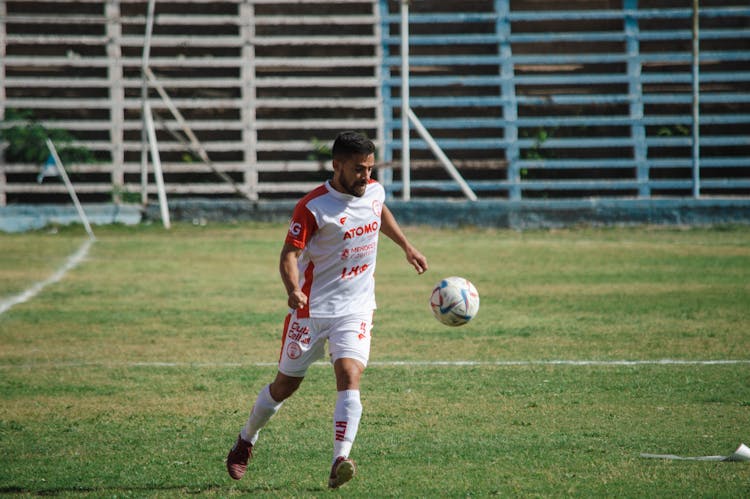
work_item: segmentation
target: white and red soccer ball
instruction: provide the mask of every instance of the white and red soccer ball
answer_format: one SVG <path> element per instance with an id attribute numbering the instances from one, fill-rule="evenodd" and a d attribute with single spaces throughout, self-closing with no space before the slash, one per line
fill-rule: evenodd
<path id="1" fill-rule="evenodd" d="M 430 299 L 430 307 L 437 320 L 448 326 L 458 326 L 468 323 L 479 311 L 480 299 L 476 287 L 468 280 L 461 277 L 452 276 L 441 280 L 433 290 Z"/>

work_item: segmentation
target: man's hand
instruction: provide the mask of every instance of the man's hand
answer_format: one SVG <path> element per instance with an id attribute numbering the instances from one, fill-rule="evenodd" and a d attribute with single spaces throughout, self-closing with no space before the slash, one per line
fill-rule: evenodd
<path id="1" fill-rule="evenodd" d="M 416 270 L 418 274 L 422 274 L 428 270 L 428 266 L 426 258 L 415 248 L 409 245 L 406 250 L 406 256 L 407 260 Z"/>

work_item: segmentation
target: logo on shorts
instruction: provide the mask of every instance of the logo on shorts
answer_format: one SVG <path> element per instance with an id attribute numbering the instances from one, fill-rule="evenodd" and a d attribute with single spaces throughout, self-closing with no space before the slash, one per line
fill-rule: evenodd
<path id="1" fill-rule="evenodd" d="M 360 327 L 360 331 L 358 335 L 358 340 L 363 340 L 367 338 L 367 323 L 365 322 L 361 322 Z"/>
<path id="2" fill-rule="evenodd" d="M 290 359 L 294 360 L 300 357 L 302 353 L 300 346 L 295 342 L 291 342 L 287 347 L 287 355 Z"/>
<path id="3" fill-rule="evenodd" d="M 309 344 L 310 340 L 310 336 L 309 335 L 310 331 L 309 327 L 301 325 L 300 323 L 295 321 L 291 325 L 287 333 L 287 337 L 291 340 L 296 341 L 304 345 Z"/>

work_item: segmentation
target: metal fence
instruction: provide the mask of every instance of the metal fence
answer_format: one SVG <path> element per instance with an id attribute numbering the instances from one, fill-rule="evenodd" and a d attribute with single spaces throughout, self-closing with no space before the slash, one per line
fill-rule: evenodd
<path id="1" fill-rule="evenodd" d="M 689 3 L 655 1 L 639 6 L 637 0 L 614 2 L 528 2 L 497 0 L 490 2 L 467 2 L 462 11 L 440 12 L 437 2 L 411 2 L 409 104 L 449 158 L 464 169 L 469 186 L 481 195 L 512 199 L 600 196 L 615 197 L 746 195 L 750 194 L 750 9 L 746 4 L 702 1 L 697 16 Z M 402 157 L 401 87 L 404 80 L 401 65 L 400 2 L 380 0 L 385 55 L 383 59 L 386 161 Z M 436 171 L 430 170 L 420 179 L 410 181 L 411 189 L 435 195 L 461 194 L 457 183 L 435 179 Z M 410 137 L 411 158 L 430 164 L 429 144 L 419 137 Z M 389 188 L 403 195 L 403 183 L 396 179 Z"/>
<path id="2" fill-rule="evenodd" d="M 408 7 L 410 107 L 475 193 L 486 199 L 630 198 L 716 196 L 750 197 L 750 9 L 745 2 L 701 1 L 696 32 L 693 27 L 693 10 L 687 2 L 655 0 L 639 6 L 637 0 L 544 1 L 474 0 L 459 1 L 413 0 Z M 157 0 L 149 66 L 207 152 L 214 167 L 234 180 L 253 199 L 294 198 L 328 176 L 324 147 L 339 129 L 360 129 L 376 139 L 379 146 L 380 177 L 393 196 L 404 196 L 401 103 L 401 2 L 390 0 Z M 142 184 L 141 68 L 147 8 L 146 0 L 0 1 L 0 119 L 7 109 L 29 109 L 47 126 L 69 130 L 98 157 L 97 163 L 67 165 L 83 201 L 136 199 Z M 184 146 L 185 135 L 152 84 L 148 99 L 155 114 L 168 196 L 230 198 L 237 193 Z M 459 184 L 445 172 L 422 136 L 411 130 L 409 191 L 412 197 L 463 197 Z M 66 201 L 64 185 L 51 180 L 36 184 L 37 165 L 4 163 L 0 172 L 0 204 Z"/>

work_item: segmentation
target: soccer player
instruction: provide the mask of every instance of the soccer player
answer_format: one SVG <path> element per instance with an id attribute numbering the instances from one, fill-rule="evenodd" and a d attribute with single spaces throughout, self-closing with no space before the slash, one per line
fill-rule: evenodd
<path id="1" fill-rule="evenodd" d="M 233 479 L 240 480 L 245 473 L 260 431 L 301 384 L 310 364 L 323 357 L 326 340 L 335 375 L 338 394 L 333 416 L 333 458 L 328 487 L 336 488 L 350 480 L 356 473 L 355 463 L 349 456 L 357 432 L 362 411 L 359 388 L 360 379 L 368 362 L 375 307 L 374 280 L 379 231 L 383 233 L 403 249 L 408 262 L 421 274 L 428 269 L 426 258 L 409 242 L 392 214 L 384 204 L 385 194 L 383 187 L 371 177 L 374 164 L 374 144 L 363 135 L 353 132 L 342 132 L 335 139 L 332 150 L 333 177 L 303 197 L 296 205 L 280 256 L 280 274 L 288 295 L 290 312 L 285 319 L 278 370 L 274 381 L 261 389 L 248 418 L 227 458 L 227 470 Z"/>

